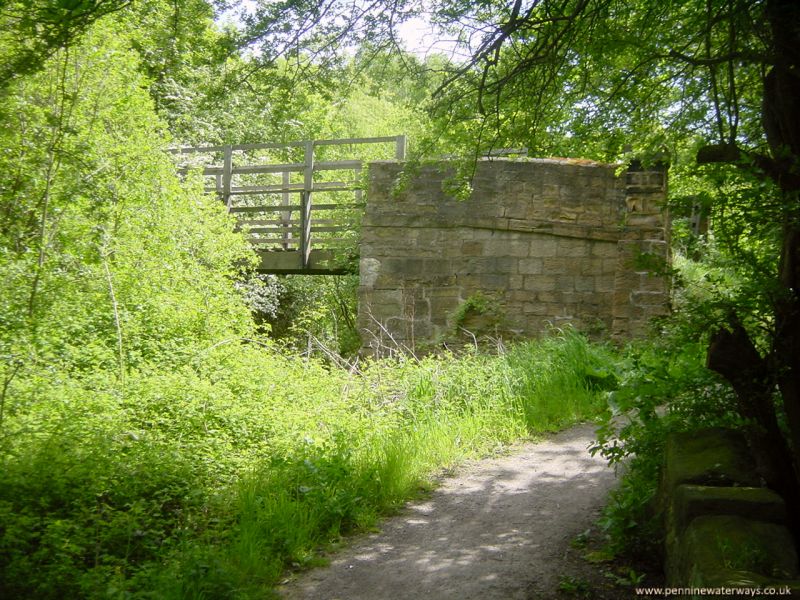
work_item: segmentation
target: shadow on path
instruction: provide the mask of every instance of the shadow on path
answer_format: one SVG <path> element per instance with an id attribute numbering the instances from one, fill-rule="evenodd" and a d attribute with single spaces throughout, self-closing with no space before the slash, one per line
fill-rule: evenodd
<path id="1" fill-rule="evenodd" d="M 581 425 L 536 444 L 527 444 L 508 456 L 472 463 L 451 479 L 446 479 L 427 501 L 411 504 L 398 515 L 384 522 L 380 533 L 365 536 L 337 554 L 329 567 L 313 570 L 282 587 L 281 595 L 288 600 L 447 600 L 528 600 L 553 597 L 562 575 L 571 538 L 592 526 L 614 482 L 614 473 L 601 458 L 592 458 L 586 449 L 594 439 L 594 426 Z"/>

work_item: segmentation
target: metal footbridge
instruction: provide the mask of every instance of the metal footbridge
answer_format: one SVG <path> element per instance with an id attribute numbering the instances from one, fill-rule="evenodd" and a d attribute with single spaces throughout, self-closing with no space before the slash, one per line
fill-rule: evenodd
<path id="1" fill-rule="evenodd" d="M 216 194 L 237 219 L 237 228 L 245 232 L 260 257 L 259 271 L 263 273 L 288 274 L 292 273 L 329 274 L 353 271 L 353 257 L 357 254 L 358 226 L 365 205 L 363 176 L 365 161 L 392 158 L 404 160 L 406 151 L 406 136 L 401 136 L 319 140 L 180 148 L 173 151 L 180 157 L 179 173 L 186 175 L 193 169 L 202 170 L 206 192 Z"/>

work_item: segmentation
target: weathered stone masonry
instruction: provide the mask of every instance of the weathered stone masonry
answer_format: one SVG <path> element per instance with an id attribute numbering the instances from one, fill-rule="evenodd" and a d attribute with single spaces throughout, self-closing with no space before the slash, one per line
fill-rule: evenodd
<path id="1" fill-rule="evenodd" d="M 650 318 L 668 311 L 667 281 L 646 271 L 637 258 L 642 252 L 667 258 L 667 221 L 661 208 L 666 195 L 666 170 L 629 170 L 617 176 L 617 166 L 574 160 L 493 160 L 478 162 L 471 198 L 461 201 L 448 196 L 442 189 L 453 171 L 446 163 L 420 168 L 397 190 L 403 163 L 379 162 L 370 164 L 369 199 L 361 231 L 359 326 L 366 349 L 404 345 L 411 348 L 458 338 L 454 317 L 467 300 L 481 294 L 497 309 L 490 323 L 495 335 L 532 337 L 554 325 L 572 324 L 580 328 L 624 339 L 642 335 Z"/>

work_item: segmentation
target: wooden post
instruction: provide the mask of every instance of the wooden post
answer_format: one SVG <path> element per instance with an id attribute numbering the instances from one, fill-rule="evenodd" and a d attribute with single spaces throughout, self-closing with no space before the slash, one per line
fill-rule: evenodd
<path id="1" fill-rule="evenodd" d="M 285 240 L 283 244 L 283 250 L 289 250 L 289 241 L 291 237 L 290 221 L 291 217 L 291 211 L 285 211 L 281 213 L 281 219 L 283 223 L 283 236 Z M 290 181 L 290 173 L 285 171 L 282 174 L 282 184 L 284 189 L 282 193 L 282 205 L 287 206 L 289 205 L 290 195 L 288 188 Z"/>
<path id="2" fill-rule="evenodd" d="M 363 201 L 363 191 L 360 187 L 356 187 L 355 192 L 355 201 L 358 205 Z M 361 174 L 363 168 L 359 167 L 354 170 L 354 177 L 356 184 L 356 186 L 360 186 L 361 182 Z"/>
<path id="3" fill-rule="evenodd" d="M 301 219 L 300 244 L 298 249 L 301 254 L 301 268 L 308 269 L 311 250 L 311 193 L 304 190 L 301 194 Z"/>
<path id="4" fill-rule="evenodd" d="M 311 250 L 311 220 L 313 181 L 314 158 L 313 154 L 314 150 L 314 141 L 307 141 L 305 144 L 304 177 L 304 187 L 302 195 L 301 234 L 301 262 L 303 270 L 308 268 Z"/>
<path id="5" fill-rule="evenodd" d="M 223 196 L 223 200 L 229 211 L 231 207 L 231 190 L 232 168 L 232 149 L 231 145 L 226 145 L 223 150 L 224 154 L 223 171 L 222 178 L 223 176 L 223 188 L 222 192 Z"/>
<path id="6" fill-rule="evenodd" d="M 407 142 L 407 138 L 404 134 L 396 137 L 396 143 L 395 156 L 397 160 L 404 160 L 405 158 Z"/>

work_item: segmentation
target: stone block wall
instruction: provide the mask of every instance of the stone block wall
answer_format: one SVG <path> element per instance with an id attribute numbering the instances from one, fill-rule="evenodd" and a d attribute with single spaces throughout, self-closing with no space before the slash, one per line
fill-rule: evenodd
<path id="1" fill-rule="evenodd" d="M 650 318 L 668 310 L 668 283 L 639 264 L 643 251 L 667 258 L 667 234 L 662 207 L 666 192 L 666 171 L 630 170 L 619 177 L 616 166 L 577 160 L 492 160 L 478 162 L 470 198 L 458 200 L 444 193 L 454 171 L 446 162 L 425 166 L 401 177 L 405 165 L 394 161 L 371 163 L 368 201 L 361 232 L 359 326 L 365 348 L 380 353 L 381 349 L 403 347 L 411 349 L 462 340 L 464 335 L 481 334 L 503 337 L 532 337 L 551 327 L 570 323 L 582 329 L 623 339 L 642 334 Z M 482 312 L 476 298 L 483 298 L 492 310 Z"/>
<path id="2" fill-rule="evenodd" d="M 680 588 L 688 598 L 729 598 L 736 595 L 797 597 L 800 592 L 798 557 L 792 536 L 786 525 L 788 508 L 782 498 L 772 490 L 763 487 L 750 451 L 742 434 L 732 430 L 713 428 L 696 431 L 673 433 L 668 437 L 657 506 L 664 520 L 665 562 L 666 586 L 675 589 Z"/>

